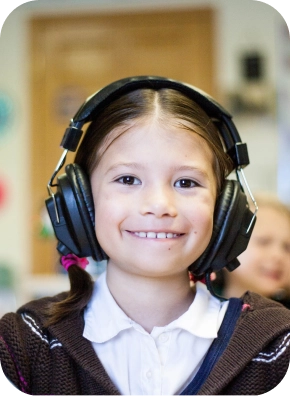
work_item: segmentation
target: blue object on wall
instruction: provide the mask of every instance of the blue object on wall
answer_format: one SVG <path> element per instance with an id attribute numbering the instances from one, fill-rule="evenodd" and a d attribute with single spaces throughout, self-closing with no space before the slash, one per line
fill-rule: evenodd
<path id="1" fill-rule="evenodd" d="M 13 110 L 13 103 L 11 97 L 6 93 L 2 91 L 0 91 L 0 137 L 7 133 L 8 130 L 12 120 Z"/>

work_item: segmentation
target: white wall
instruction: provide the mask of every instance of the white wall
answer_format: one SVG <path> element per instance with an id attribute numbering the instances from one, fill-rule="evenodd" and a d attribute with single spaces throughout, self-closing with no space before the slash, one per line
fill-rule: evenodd
<path id="1" fill-rule="evenodd" d="M 211 5 L 217 10 L 216 36 L 217 82 L 225 92 L 235 89 L 240 83 L 240 77 L 237 58 L 241 52 L 248 48 L 261 48 L 267 57 L 267 80 L 274 88 L 277 83 L 275 42 L 277 29 L 284 21 L 280 14 L 272 7 L 262 2 L 251 0 L 132 0 L 37 0 L 22 4 L 7 17 L 2 29 L 0 41 L 0 92 L 6 92 L 13 101 L 15 116 L 8 132 L 0 137 L 0 175 L 6 178 L 9 184 L 9 200 L 3 209 L 0 208 L 0 261 L 7 261 L 15 271 L 17 282 L 22 286 L 24 277 L 29 272 L 31 257 L 28 231 L 31 221 L 30 193 L 31 195 L 29 170 L 30 162 L 30 119 L 31 113 L 29 91 L 29 63 L 27 33 L 27 23 L 31 15 L 64 13 L 91 10 L 98 12 L 120 9 L 132 10 L 148 8 L 192 7 Z M 246 173 L 251 185 L 258 189 L 276 190 L 277 174 L 277 127 L 275 118 L 269 117 L 265 119 L 236 119 L 242 138 L 248 142 L 252 165 Z M 266 162 L 264 153 L 268 153 Z"/>
<path id="2" fill-rule="evenodd" d="M 25 22 L 20 12 L 13 12 L 6 21 L 2 29 L 0 41 L 0 91 L 6 93 L 13 101 L 13 119 L 9 129 L 0 139 L 0 174 L 8 183 L 8 201 L 0 211 L 0 262 L 7 263 L 13 267 L 17 283 L 21 284 L 24 274 L 29 271 L 30 263 L 30 247 L 28 230 L 30 222 L 30 211 L 29 200 L 30 196 L 29 171 L 29 110 L 28 68 L 27 45 Z"/>

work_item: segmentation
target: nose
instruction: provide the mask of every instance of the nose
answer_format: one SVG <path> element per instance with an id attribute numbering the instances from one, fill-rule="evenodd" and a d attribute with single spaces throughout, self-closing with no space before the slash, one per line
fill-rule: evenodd
<path id="1" fill-rule="evenodd" d="M 171 217 L 175 217 L 177 214 L 177 210 L 173 191 L 165 186 L 158 186 L 158 187 L 147 189 L 142 192 L 141 202 L 140 207 L 140 213 L 143 215 L 153 215 L 158 218 L 166 216 Z"/>

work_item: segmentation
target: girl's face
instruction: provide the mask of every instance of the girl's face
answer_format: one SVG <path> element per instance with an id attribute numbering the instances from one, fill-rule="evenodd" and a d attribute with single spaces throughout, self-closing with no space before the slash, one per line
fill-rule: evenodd
<path id="1" fill-rule="evenodd" d="M 256 224 L 247 248 L 239 257 L 241 265 L 235 270 L 227 275 L 232 282 L 244 291 L 249 290 L 254 291 L 267 297 L 272 297 L 281 289 L 285 288 L 290 271 L 290 221 L 283 213 L 271 207 L 263 206 L 259 208 Z"/>
<path id="2" fill-rule="evenodd" d="M 128 130 L 116 139 L 105 151 L 98 165 L 92 173 L 91 182 L 95 208 L 96 228 L 97 239 L 109 257 L 110 266 L 117 266 L 119 270 L 144 276 L 153 277 L 171 276 L 186 271 L 188 266 L 200 256 L 208 244 L 212 233 L 214 208 L 216 197 L 216 183 L 213 167 L 213 156 L 206 142 L 199 136 L 177 125 L 172 119 L 165 124 L 151 119 L 146 121 L 135 121 Z"/>

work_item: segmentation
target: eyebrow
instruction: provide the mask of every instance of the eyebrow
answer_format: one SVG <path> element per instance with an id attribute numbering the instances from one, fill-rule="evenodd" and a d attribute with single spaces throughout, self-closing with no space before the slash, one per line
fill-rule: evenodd
<path id="1" fill-rule="evenodd" d="M 181 165 L 179 166 L 175 166 L 170 169 L 174 172 L 185 171 L 192 171 L 196 172 L 202 176 L 202 177 L 209 178 L 209 177 L 208 173 L 204 170 L 193 166 L 187 165 Z M 124 167 L 131 168 L 138 170 L 142 170 L 146 167 L 141 164 L 136 162 L 120 162 L 113 165 L 107 170 L 106 174 L 120 167 Z"/>
<path id="2" fill-rule="evenodd" d="M 178 172 L 179 171 L 192 171 L 196 172 L 202 176 L 202 177 L 209 178 L 209 177 L 208 173 L 204 170 L 200 168 L 194 166 L 186 165 L 182 165 L 180 166 L 174 167 L 172 168 L 173 170 Z"/>
<path id="3" fill-rule="evenodd" d="M 107 174 L 112 171 L 120 167 L 124 167 L 131 168 L 139 170 L 140 169 L 144 169 L 144 166 L 138 163 L 134 162 L 119 162 L 113 165 L 107 170 L 105 174 Z"/>

